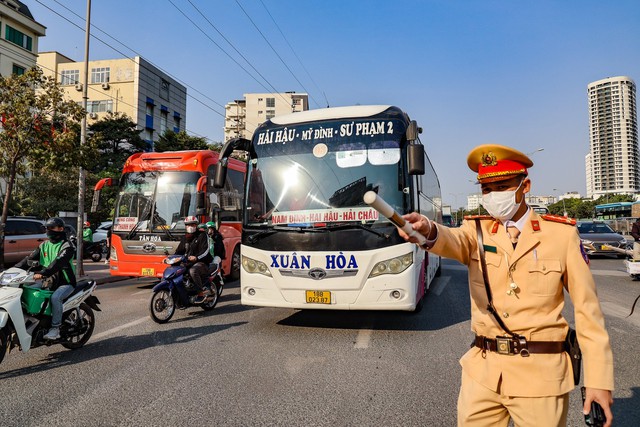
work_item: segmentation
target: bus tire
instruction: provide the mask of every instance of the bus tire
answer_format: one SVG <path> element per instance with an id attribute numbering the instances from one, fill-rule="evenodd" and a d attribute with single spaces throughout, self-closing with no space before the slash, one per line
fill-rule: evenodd
<path id="1" fill-rule="evenodd" d="M 442 259 L 443 258 L 439 257 L 439 264 L 437 269 L 435 273 L 435 277 L 440 277 L 442 273 Z"/>
<path id="2" fill-rule="evenodd" d="M 236 245 L 234 249 L 231 261 L 230 268 L 231 269 L 229 277 L 231 281 L 239 280 L 240 276 L 241 261 L 240 250 L 240 245 Z"/>

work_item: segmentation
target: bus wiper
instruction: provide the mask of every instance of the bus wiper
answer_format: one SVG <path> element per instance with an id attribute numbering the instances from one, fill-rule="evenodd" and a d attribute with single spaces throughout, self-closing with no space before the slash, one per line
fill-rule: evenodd
<path id="1" fill-rule="evenodd" d="M 251 243 L 255 243 L 259 239 L 275 233 L 280 231 L 291 232 L 321 232 L 326 231 L 325 229 L 311 228 L 302 227 L 298 226 L 293 227 L 285 226 L 273 226 L 248 237 L 248 241 Z"/>
<path id="2" fill-rule="evenodd" d="M 391 235 L 384 233 L 380 232 L 374 229 L 369 226 L 364 225 L 360 223 L 341 223 L 343 224 L 329 225 L 323 228 L 325 230 L 330 230 L 328 231 L 337 230 L 355 228 L 361 229 L 372 233 L 382 238 L 389 239 Z"/>

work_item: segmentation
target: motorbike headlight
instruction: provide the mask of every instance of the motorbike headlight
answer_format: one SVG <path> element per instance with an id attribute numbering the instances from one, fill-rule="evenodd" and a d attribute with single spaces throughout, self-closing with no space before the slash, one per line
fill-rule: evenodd
<path id="1" fill-rule="evenodd" d="M 375 277 L 386 274 L 398 274 L 404 271 L 413 264 L 413 251 L 404 255 L 397 257 L 378 262 L 374 266 L 369 276 L 370 278 Z"/>
<path id="2" fill-rule="evenodd" d="M 0 275 L 0 283 L 3 284 L 7 284 L 13 281 L 13 279 L 19 274 L 15 273 L 2 273 L 4 274 Z"/>
<path id="3" fill-rule="evenodd" d="M 242 256 L 242 265 L 245 271 L 249 273 L 256 274 L 261 274 L 266 276 L 271 277 L 271 274 L 266 264 L 263 262 L 244 256 Z"/>

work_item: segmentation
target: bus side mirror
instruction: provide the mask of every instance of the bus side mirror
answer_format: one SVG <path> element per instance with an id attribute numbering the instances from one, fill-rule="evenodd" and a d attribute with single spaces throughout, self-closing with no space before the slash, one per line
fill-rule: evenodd
<path id="1" fill-rule="evenodd" d="M 227 171 L 227 167 L 228 159 L 224 158 L 217 163 L 215 167 L 214 186 L 216 188 L 223 188 L 225 184 Z"/>
<path id="2" fill-rule="evenodd" d="M 412 144 L 407 147 L 407 157 L 408 173 L 411 175 L 424 175 L 425 171 L 424 154 L 424 146 L 420 144 Z"/>
<path id="3" fill-rule="evenodd" d="M 196 194 L 196 215 L 203 215 L 206 213 L 205 198 L 205 192 L 203 191 L 198 191 Z"/>
<path id="4" fill-rule="evenodd" d="M 213 210 L 220 210 L 220 206 L 218 201 L 218 197 L 217 194 L 213 193 L 210 193 L 209 195 L 209 199 L 210 205 Z"/>

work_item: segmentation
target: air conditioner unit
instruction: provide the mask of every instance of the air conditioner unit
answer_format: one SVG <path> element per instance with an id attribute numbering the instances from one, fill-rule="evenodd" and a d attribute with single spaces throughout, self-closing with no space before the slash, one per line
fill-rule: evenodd
<path id="1" fill-rule="evenodd" d="M 75 86 L 75 89 L 78 91 L 82 91 L 83 89 L 83 85 L 81 83 L 77 83 Z"/>
<path id="2" fill-rule="evenodd" d="M 106 83 L 102 83 L 102 89 L 106 90 L 110 88 L 110 86 L 108 82 L 104 82 Z"/>
<path id="3" fill-rule="evenodd" d="M 94 112 L 91 112 L 89 115 L 91 119 L 96 119 L 98 118 L 98 114 Z"/>

